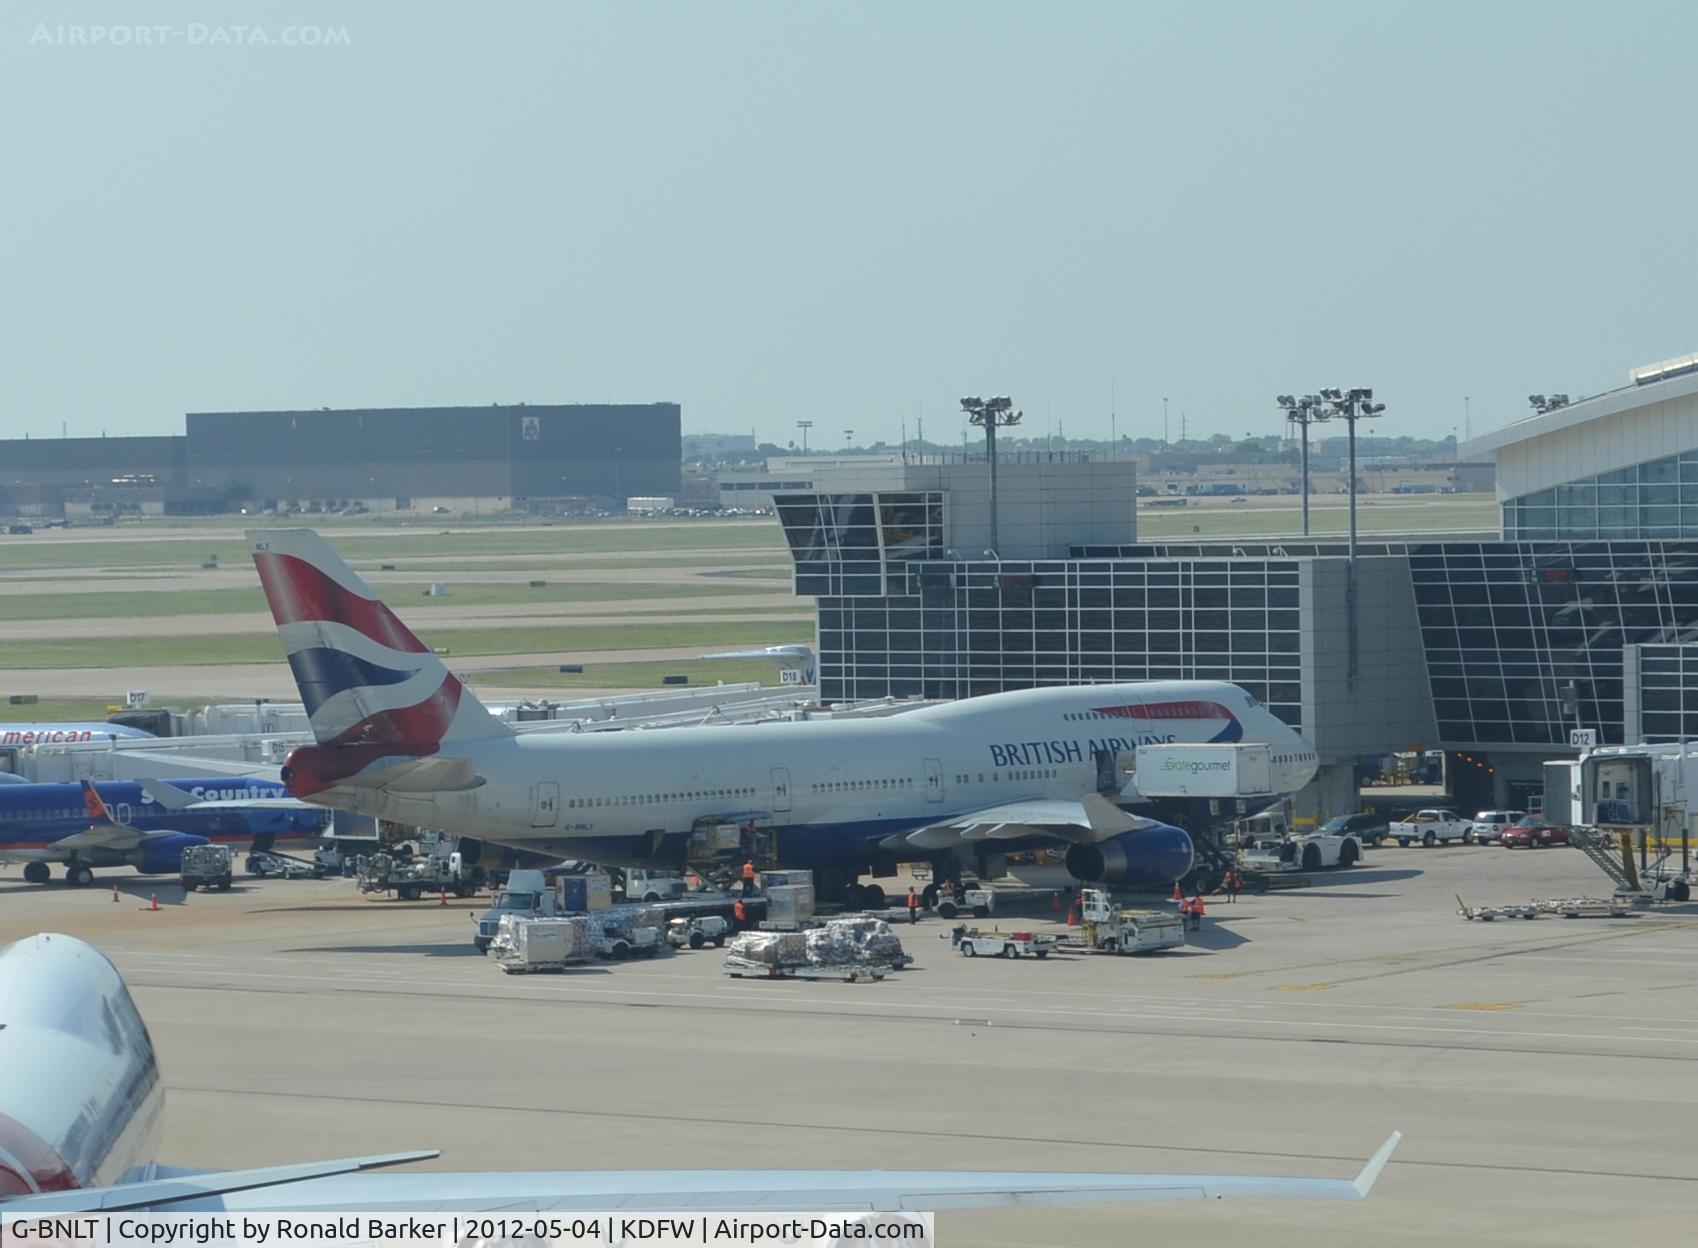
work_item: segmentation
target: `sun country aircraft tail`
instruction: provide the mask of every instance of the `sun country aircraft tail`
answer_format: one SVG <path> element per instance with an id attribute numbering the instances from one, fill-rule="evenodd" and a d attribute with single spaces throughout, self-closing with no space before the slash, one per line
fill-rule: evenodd
<path id="1" fill-rule="evenodd" d="M 251 550 L 289 663 L 303 699 L 317 745 L 297 749 L 290 756 L 291 788 L 298 796 L 359 778 L 394 777 L 397 769 L 417 769 L 455 744 L 511 736 L 511 729 L 488 712 L 316 532 L 305 528 L 248 531 Z M 432 768 L 430 788 L 454 788 L 448 768 Z"/>

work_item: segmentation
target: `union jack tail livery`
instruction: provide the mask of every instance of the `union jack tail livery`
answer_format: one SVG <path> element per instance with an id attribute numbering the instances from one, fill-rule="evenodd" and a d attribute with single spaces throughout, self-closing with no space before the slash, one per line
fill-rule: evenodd
<path id="1" fill-rule="evenodd" d="M 377 767 L 436 754 L 452 744 L 508 736 L 512 730 L 489 713 L 315 531 L 306 528 L 248 531 L 252 555 L 319 748 L 303 747 L 288 786 L 298 796 Z"/>

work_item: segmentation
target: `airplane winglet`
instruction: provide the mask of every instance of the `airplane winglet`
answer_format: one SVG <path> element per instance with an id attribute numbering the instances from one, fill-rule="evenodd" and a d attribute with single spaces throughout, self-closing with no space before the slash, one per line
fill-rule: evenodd
<path id="1" fill-rule="evenodd" d="M 87 815 L 91 821 L 99 823 L 118 824 L 91 782 L 87 778 L 80 781 Z"/>
<path id="2" fill-rule="evenodd" d="M 1365 1199 L 1389 1161 L 1401 1140 L 1401 1132 L 1393 1131 L 1386 1141 L 1366 1163 L 1352 1183 L 1358 1199 Z"/>
<path id="3" fill-rule="evenodd" d="M 166 810 L 181 810 L 195 804 L 193 796 L 176 787 L 157 780 L 144 779 L 138 782 L 142 792 L 154 802 Z"/>

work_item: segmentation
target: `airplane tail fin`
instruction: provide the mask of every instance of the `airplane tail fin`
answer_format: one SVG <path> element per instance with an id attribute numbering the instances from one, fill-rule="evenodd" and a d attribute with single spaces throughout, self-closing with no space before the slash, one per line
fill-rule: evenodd
<path id="1" fill-rule="evenodd" d="M 250 548 L 291 668 L 322 755 L 344 752 L 343 763 L 365 760 L 344 774 L 350 775 L 381 759 L 424 757 L 459 743 L 510 736 L 513 730 L 490 713 L 315 532 L 307 528 L 248 531 Z"/>

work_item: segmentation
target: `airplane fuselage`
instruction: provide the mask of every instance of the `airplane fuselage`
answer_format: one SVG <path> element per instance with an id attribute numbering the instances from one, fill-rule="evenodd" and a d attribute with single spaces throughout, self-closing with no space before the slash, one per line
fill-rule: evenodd
<path id="1" fill-rule="evenodd" d="M 91 821 L 78 783 L 31 783 L 0 786 L 0 862 L 82 862 L 94 867 L 141 865 L 134 850 L 116 853 L 96 848 L 67 849 L 60 842 L 87 831 Z M 167 810 L 153 801 L 136 781 L 102 781 L 94 786 L 117 822 L 140 832 L 174 832 L 234 846 L 322 836 L 326 818 L 321 811 L 256 807 L 251 809 Z M 288 796 L 281 785 L 264 781 L 217 777 L 169 781 L 171 785 L 200 800 L 240 801 L 244 798 L 275 798 Z"/>
<path id="2" fill-rule="evenodd" d="M 1101 756 L 1123 756 L 1149 743 L 1265 742 L 1273 746 L 1275 792 L 1294 792 L 1315 774 L 1314 754 L 1300 736 L 1235 685 L 1189 681 L 1047 688 L 996 694 L 880 718 L 582 734 L 536 733 L 454 746 L 482 782 L 462 790 L 413 793 L 349 787 L 300 796 L 364 813 L 512 846 L 627 866 L 672 857 L 699 820 L 751 821 L 777 829 L 780 859 L 799 868 L 921 859 L 930 855 L 892 843 L 896 836 L 964 814 L 1021 800 L 1080 797 L 1102 789 Z M 1003 839 L 998 850 L 1026 848 L 1027 841 Z M 1030 845 L 1055 844 L 1053 838 L 1033 837 Z"/>

